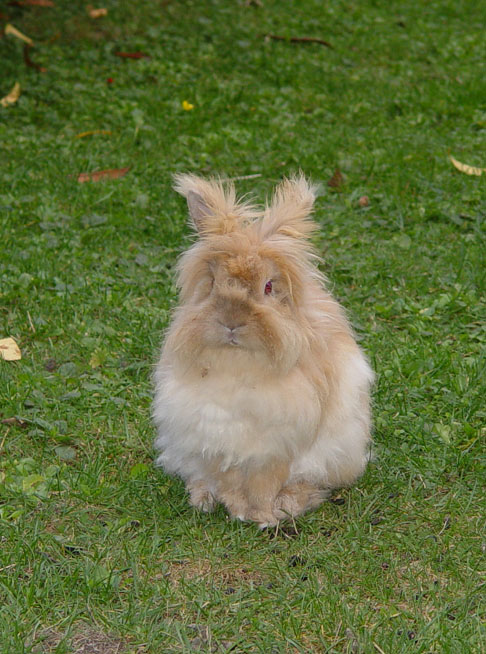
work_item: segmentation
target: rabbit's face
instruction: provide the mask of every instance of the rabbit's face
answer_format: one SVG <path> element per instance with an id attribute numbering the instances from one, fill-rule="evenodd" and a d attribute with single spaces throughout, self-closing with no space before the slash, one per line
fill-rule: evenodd
<path id="1" fill-rule="evenodd" d="M 259 326 L 259 305 L 264 305 L 266 284 L 272 285 L 269 267 L 256 255 L 240 255 L 234 256 L 222 256 L 210 266 L 211 284 L 210 300 L 213 313 L 214 337 L 218 344 L 242 347 L 254 346 Z M 265 282 L 267 276 L 269 281 Z"/>
<path id="2" fill-rule="evenodd" d="M 232 184 L 225 189 L 221 182 L 202 180 L 190 175 L 176 176 L 177 188 L 187 198 L 192 225 L 200 237 L 180 258 L 178 266 L 178 283 L 181 301 L 168 336 L 166 349 L 197 363 L 211 351 L 221 353 L 225 360 L 257 359 L 261 367 L 269 366 L 287 369 L 294 365 L 309 340 L 309 324 L 303 308 L 306 303 L 307 288 L 315 283 L 317 272 L 311 263 L 313 251 L 308 238 L 317 226 L 309 218 L 314 198 L 314 189 L 301 177 L 285 181 L 277 188 L 272 203 L 263 210 L 257 210 L 251 205 L 237 200 Z M 239 353 L 231 359 L 226 354 Z"/>
<path id="3" fill-rule="evenodd" d="M 189 302 L 199 319 L 201 347 L 237 348 L 263 354 L 272 361 L 279 358 L 291 347 L 297 356 L 300 351 L 301 336 L 291 291 L 291 281 L 288 271 L 280 268 L 277 254 L 269 246 L 254 244 L 240 234 L 231 234 L 212 240 L 204 256 L 198 256 L 198 261 L 205 260 L 205 270 L 199 269 L 199 278 Z"/>

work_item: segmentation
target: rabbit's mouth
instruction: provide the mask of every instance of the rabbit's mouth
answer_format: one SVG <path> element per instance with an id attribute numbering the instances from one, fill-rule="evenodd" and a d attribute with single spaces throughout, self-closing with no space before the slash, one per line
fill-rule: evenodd
<path id="1" fill-rule="evenodd" d="M 228 334 L 226 343 L 230 346 L 233 347 L 237 347 L 241 346 L 241 342 L 235 334 Z"/>
<path id="2" fill-rule="evenodd" d="M 220 327 L 220 335 L 222 339 L 224 345 L 228 345 L 233 347 L 242 345 L 241 340 L 241 335 L 242 325 L 229 325 L 224 322 L 218 320 Z"/>

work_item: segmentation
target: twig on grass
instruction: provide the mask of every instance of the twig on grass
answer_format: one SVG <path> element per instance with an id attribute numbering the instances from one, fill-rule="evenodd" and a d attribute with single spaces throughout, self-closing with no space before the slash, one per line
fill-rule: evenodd
<path id="1" fill-rule="evenodd" d="M 10 430 L 10 426 L 8 426 L 1 443 L 0 446 L 0 452 L 3 450 L 4 444 L 8 434 Z"/>
<path id="2" fill-rule="evenodd" d="M 33 332 L 36 333 L 36 330 L 32 321 L 32 319 L 28 310 L 27 313 L 29 324 Z"/>
<path id="3" fill-rule="evenodd" d="M 317 43 L 329 48 L 333 50 L 333 46 L 328 42 L 322 39 L 313 37 L 288 37 L 279 35 L 269 34 L 263 34 L 264 38 L 269 39 L 291 42 L 292 43 Z"/>
<path id="4" fill-rule="evenodd" d="M 18 564 L 14 563 L 12 564 L 10 564 L 4 567 L 0 568 L 0 572 L 2 572 L 8 569 L 15 567 Z"/>
<path id="5" fill-rule="evenodd" d="M 255 174 L 245 175 L 227 178 L 223 178 L 222 180 L 223 182 L 236 181 L 252 179 L 257 178 L 262 176 L 262 174 L 261 173 L 257 173 Z"/>

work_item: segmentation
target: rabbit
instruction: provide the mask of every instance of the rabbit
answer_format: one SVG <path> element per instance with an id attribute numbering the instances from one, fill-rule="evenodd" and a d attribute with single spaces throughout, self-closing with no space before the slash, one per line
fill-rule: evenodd
<path id="1" fill-rule="evenodd" d="M 263 529 L 318 507 L 332 489 L 350 485 L 365 471 L 370 445 L 370 390 L 374 375 L 356 340 L 342 308 L 326 289 L 326 279 L 316 266 L 320 261 L 310 240 L 318 225 L 311 219 L 317 189 L 301 174 L 284 180 L 277 188 L 270 204 L 260 209 L 236 197 L 233 185 L 188 174 L 175 175 L 175 190 L 186 197 L 192 225 L 199 237 L 179 259 L 177 281 L 181 299 L 169 326 L 155 372 L 153 415 L 158 435 L 155 442 L 156 463 L 184 480 L 192 506 L 208 512 L 221 502 L 232 517 L 256 523 Z"/>

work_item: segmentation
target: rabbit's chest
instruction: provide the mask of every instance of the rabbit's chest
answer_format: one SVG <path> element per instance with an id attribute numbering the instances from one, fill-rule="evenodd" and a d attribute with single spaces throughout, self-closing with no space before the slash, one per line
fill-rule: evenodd
<path id="1" fill-rule="evenodd" d="M 171 422 L 178 422 L 178 432 L 184 434 L 185 446 L 195 453 L 200 452 L 204 457 L 222 456 L 227 459 L 229 465 L 250 458 L 271 458 L 278 453 L 290 455 L 313 440 L 320 420 L 320 407 L 315 391 L 304 378 L 277 380 L 272 383 L 244 383 L 230 376 L 216 379 L 207 374 L 191 385 L 179 384 L 174 379 L 170 391 L 172 410 Z"/>

